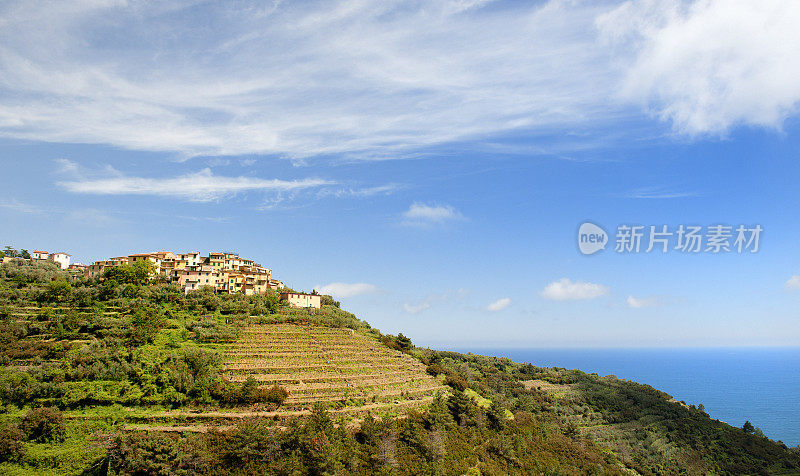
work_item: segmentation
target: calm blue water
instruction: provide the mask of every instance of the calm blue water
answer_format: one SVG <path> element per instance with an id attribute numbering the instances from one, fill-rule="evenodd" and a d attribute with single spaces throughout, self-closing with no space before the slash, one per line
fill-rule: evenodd
<path id="1" fill-rule="evenodd" d="M 800 348 L 674 349 L 472 349 L 455 349 L 460 352 L 507 357 L 515 361 L 545 367 L 563 367 L 603 375 L 613 374 L 618 377 L 650 385 L 690 404 L 703 404 L 707 413 L 712 417 L 739 427 L 748 419 L 770 438 L 781 441 L 790 446 L 800 445 Z"/>

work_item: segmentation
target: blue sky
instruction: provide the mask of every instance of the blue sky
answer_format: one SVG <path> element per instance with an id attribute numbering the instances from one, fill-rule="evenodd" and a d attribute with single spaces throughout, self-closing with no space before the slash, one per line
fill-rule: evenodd
<path id="1" fill-rule="evenodd" d="M 419 344 L 441 347 L 722 346 L 799 345 L 800 266 L 797 223 L 800 129 L 799 8 L 792 2 L 542 2 L 464 1 L 420 2 L 276 2 L 268 7 L 250 2 L 125 2 L 108 0 L 43 6 L 35 2 L 5 2 L 0 9 L 0 154 L 0 244 L 30 249 L 65 250 L 84 263 L 120 254 L 158 250 L 234 250 L 267 266 L 291 287 L 331 291 L 350 310 L 386 332 L 404 332 Z M 759 253 L 614 253 L 613 246 L 591 257 L 578 253 L 576 231 L 584 220 L 599 224 L 614 238 L 617 225 L 762 225 Z"/>

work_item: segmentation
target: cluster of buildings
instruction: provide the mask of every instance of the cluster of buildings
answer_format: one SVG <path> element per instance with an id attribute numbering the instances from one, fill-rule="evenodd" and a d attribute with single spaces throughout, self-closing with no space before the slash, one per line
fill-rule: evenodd
<path id="1" fill-rule="evenodd" d="M 264 294 L 269 290 L 281 290 L 285 288 L 282 282 L 272 278 L 271 270 L 251 260 L 240 257 L 236 252 L 212 252 L 203 257 L 200 252 L 178 253 L 167 251 L 134 254 L 95 261 L 90 266 L 78 263 L 70 264 L 71 255 L 63 252 L 51 253 L 45 251 L 37 250 L 31 253 L 31 258 L 35 260 L 49 260 L 58 264 L 62 269 L 69 270 L 76 279 L 80 277 L 100 277 L 109 269 L 123 265 L 134 265 L 137 261 L 147 260 L 152 263 L 156 276 L 162 276 L 169 282 L 177 284 L 186 292 L 197 290 L 203 287 L 210 287 L 221 293 L 242 293 L 246 295 Z M 282 292 L 279 297 L 293 307 L 308 308 L 321 308 L 321 295 L 295 292 Z"/>
<path id="2" fill-rule="evenodd" d="M 64 270 L 70 268 L 71 255 L 67 253 L 63 252 L 50 253 L 46 251 L 36 250 L 30 254 L 32 259 L 41 260 L 47 260 L 52 261 L 59 265 Z"/>
<path id="3" fill-rule="evenodd" d="M 100 277 L 108 269 L 122 265 L 134 265 L 137 261 L 148 260 L 153 264 L 156 274 L 164 277 L 167 281 L 177 284 L 187 292 L 199 289 L 205 286 L 211 287 L 220 292 L 234 293 L 239 292 L 249 295 L 266 293 L 269 289 L 278 290 L 284 287 L 283 282 L 271 278 L 271 270 L 251 260 L 240 257 L 237 253 L 225 252 L 212 252 L 205 256 L 201 256 L 200 252 L 178 253 L 163 250 L 162 252 L 142 253 L 127 255 L 94 262 L 86 268 L 85 275 L 89 277 Z"/>

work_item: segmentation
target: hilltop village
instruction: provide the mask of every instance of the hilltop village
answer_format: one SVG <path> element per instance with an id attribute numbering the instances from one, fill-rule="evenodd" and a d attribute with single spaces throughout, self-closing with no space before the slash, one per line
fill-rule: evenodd
<path id="1" fill-rule="evenodd" d="M 150 261 L 156 277 L 179 286 L 186 292 L 196 291 L 204 287 L 210 287 L 218 293 L 242 293 L 246 295 L 265 294 L 269 290 L 282 291 L 286 288 L 283 282 L 272 278 L 272 270 L 252 260 L 244 258 L 233 252 L 211 252 L 205 256 L 198 252 L 176 253 L 169 251 L 130 254 L 96 261 L 89 265 L 78 263 L 71 264 L 71 255 L 64 252 L 50 253 L 46 251 L 37 250 L 18 257 L 55 262 L 61 269 L 70 271 L 75 278 L 101 278 L 107 270 L 124 265 L 133 265 L 141 261 Z M 320 295 L 295 292 L 281 292 L 281 299 L 296 307 L 321 308 Z M 6 255 L 3 260 L 12 259 Z"/>

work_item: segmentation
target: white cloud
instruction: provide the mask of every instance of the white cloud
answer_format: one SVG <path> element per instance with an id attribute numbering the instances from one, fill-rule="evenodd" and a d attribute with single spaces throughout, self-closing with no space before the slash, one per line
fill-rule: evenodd
<path id="1" fill-rule="evenodd" d="M 626 301 L 629 307 L 634 308 L 654 307 L 661 306 L 663 303 L 662 299 L 658 296 L 653 296 L 640 298 L 636 298 L 629 294 Z"/>
<path id="2" fill-rule="evenodd" d="M 316 289 L 320 294 L 326 294 L 338 298 L 345 298 L 378 292 L 379 288 L 373 284 L 363 283 L 350 283 L 334 282 L 326 285 L 317 286 Z"/>
<path id="3" fill-rule="evenodd" d="M 463 215 L 451 206 L 447 205 L 430 205 L 422 203 L 414 202 L 407 211 L 403 212 L 402 217 L 402 222 L 404 225 L 415 226 L 422 225 L 441 224 L 450 221 L 460 220 L 464 219 Z"/>
<path id="4" fill-rule="evenodd" d="M 309 178 L 298 180 L 263 179 L 251 177 L 229 177 L 215 175 L 207 168 L 196 173 L 188 174 L 172 178 L 131 177 L 120 174 L 111 177 L 78 179 L 70 181 L 62 181 L 57 184 L 70 192 L 87 194 L 108 195 L 121 195 L 125 194 L 175 197 L 199 201 L 212 200 L 223 196 L 240 192 L 256 190 L 272 192 L 288 192 L 328 185 L 334 182 L 317 178 Z"/>
<path id="5" fill-rule="evenodd" d="M 800 54 L 800 36 L 796 30 L 800 20 L 800 3 L 794 0 L 702 0 L 691 2 L 676 0 L 627 1 L 611 12 L 599 18 L 598 24 L 606 39 L 617 47 L 616 56 L 622 63 L 625 76 L 622 97 L 650 107 L 660 118 L 672 122 L 676 130 L 693 135 L 705 133 L 720 134 L 739 124 L 779 128 L 787 117 L 796 112 L 800 96 Z"/>
<path id="6" fill-rule="evenodd" d="M 58 166 L 58 171 L 63 174 L 74 175 L 78 173 L 79 167 L 77 163 L 68 159 L 64 158 L 59 158 L 54 161 Z"/>
<path id="7" fill-rule="evenodd" d="M 784 288 L 788 291 L 796 291 L 800 290 L 800 276 L 796 275 L 794 275 L 784 284 Z"/>
<path id="8" fill-rule="evenodd" d="M 541 293 L 543 298 L 560 301 L 569 300 L 576 300 L 593 299 L 605 295 L 609 292 L 609 288 L 605 286 L 598 284 L 579 281 L 573 282 L 567 278 L 562 279 L 548 284 Z"/>
<path id="9" fill-rule="evenodd" d="M 507 297 L 505 298 L 501 298 L 493 302 L 486 307 L 486 310 L 494 312 L 502 310 L 508 307 L 511 303 L 511 299 Z"/>

